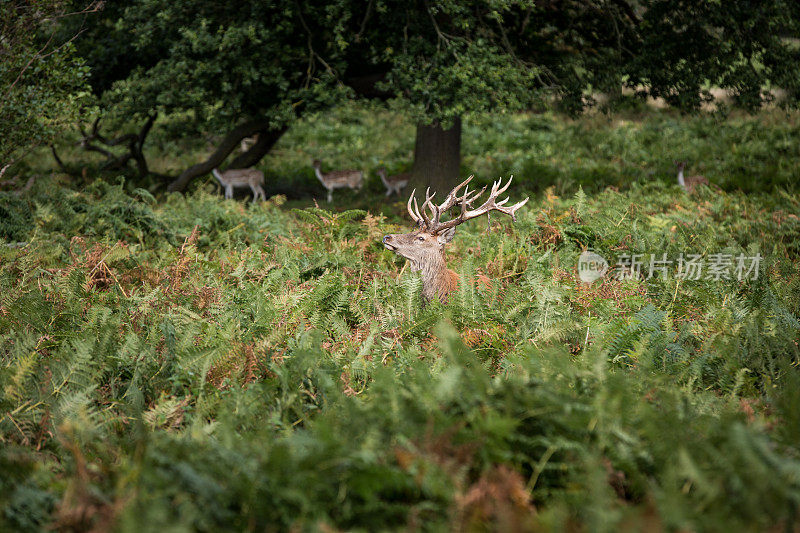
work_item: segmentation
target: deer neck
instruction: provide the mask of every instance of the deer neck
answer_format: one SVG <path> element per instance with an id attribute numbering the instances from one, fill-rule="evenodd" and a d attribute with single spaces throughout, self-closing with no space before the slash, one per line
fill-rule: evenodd
<path id="1" fill-rule="evenodd" d="M 315 167 L 314 168 L 316 177 L 318 178 L 320 182 L 324 185 L 326 184 L 325 180 L 319 166 Z"/>
<path id="2" fill-rule="evenodd" d="M 454 289 L 457 282 L 457 275 L 451 270 L 447 268 L 443 254 L 436 254 L 429 261 L 422 265 L 421 274 L 423 285 L 423 297 L 425 301 L 433 300 L 437 295 L 441 301 L 445 301 L 449 293 Z"/>
<path id="3" fill-rule="evenodd" d="M 686 186 L 684 176 L 684 171 L 685 170 L 681 169 L 678 172 L 678 177 L 677 175 L 679 185 L 683 187 L 685 187 Z"/>
<path id="4" fill-rule="evenodd" d="M 215 178 L 222 184 L 224 185 L 224 182 L 222 176 L 217 169 L 212 169 L 212 173 Z"/>

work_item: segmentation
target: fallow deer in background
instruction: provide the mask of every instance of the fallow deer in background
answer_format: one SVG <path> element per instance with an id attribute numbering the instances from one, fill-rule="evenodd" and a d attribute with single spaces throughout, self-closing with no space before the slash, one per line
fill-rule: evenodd
<path id="1" fill-rule="evenodd" d="M 679 185 L 687 191 L 687 192 L 692 193 L 697 186 L 702 185 L 708 186 L 709 184 L 708 180 L 703 176 L 699 175 L 684 177 L 684 171 L 687 165 L 686 161 L 674 161 L 674 163 L 678 169 L 678 173 L 677 177 Z"/>
<path id="2" fill-rule="evenodd" d="M 253 202 L 256 202 L 260 196 L 262 200 L 266 200 L 264 191 L 262 187 L 264 183 L 264 174 L 259 170 L 251 168 L 247 169 L 230 169 L 220 173 L 215 167 L 212 173 L 225 190 L 225 198 L 229 199 L 233 198 L 233 188 L 239 188 L 250 187 L 253 193 Z"/>
<path id="3" fill-rule="evenodd" d="M 251 147 L 257 143 L 259 135 L 257 133 L 250 137 L 242 138 L 240 142 L 240 148 L 243 153 L 248 151 Z"/>
<path id="4" fill-rule="evenodd" d="M 363 171 L 357 170 L 334 171 L 326 173 L 321 172 L 321 162 L 318 160 L 313 160 L 313 166 L 317 177 L 328 192 L 327 199 L 329 203 L 332 201 L 332 194 L 333 190 L 341 188 L 347 188 L 360 190 L 363 184 L 364 179 L 364 175 Z"/>
<path id="5" fill-rule="evenodd" d="M 453 239 L 457 226 L 469 220 L 497 211 L 511 216 L 515 221 L 515 212 L 528 202 L 528 198 L 513 205 L 506 207 L 509 198 L 500 201 L 496 200 L 510 185 L 511 177 L 504 187 L 501 180 L 493 183 L 489 197 L 479 208 L 471 209 L 471 204 L 482 195 L 486 187 L 476 192 L 469 192 L 468 186 L 471 177 L 452 189 L 442 204 L 437 205 L 432 202 L 433 196 L 426 190 L 426 199 L 420 211 L 413 190 L 406 206 L 411 217 L 417 225 L 417 229 L 408 234 L 389 234 L 382 239 L 385 247 L 410 261 L 412 271 L 420 271 L 423 284 L 423 300 L 427 302 L 438 296 L 441 301 L 445 301 L 449 293 L 457 286 L 458 276 L 445 266 L 444 246 Z M 444 222 L 440 219 L 441 215 L 455 207 L 461 207 L 458 216 Z M 463 187 L 463 195 L 458 194 Z"/>
<path id="6" fill-rule="evenodd" d="M 401 189 L 405 188 L 410 180 L 410 173 L 403 173 L 390 176 L 387 177 L 387 173 L 385 168 L 381 167 L 377 172 L 387 190 L 386 195 L 388 197 L 393 193 L 400 194 Z"/>

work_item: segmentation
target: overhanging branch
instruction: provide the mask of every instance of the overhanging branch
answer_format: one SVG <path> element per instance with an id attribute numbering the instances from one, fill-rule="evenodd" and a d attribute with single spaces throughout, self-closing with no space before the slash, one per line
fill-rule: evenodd
<path id="1" fill-rule="evenodd" d="M 168 191 L 183 191 L 190 182 L 196 177 L 210 173 L 211 170 L 221 165 L 228 156 L 239 144 L 242 139 L 253 135 L 259 132 L 269 131 L 269 122 L 265 120 L 251 120 L 236 127 L 225 136 L 216 150 L 204 161 L 190 167 L 181 173 L 179 177 L 169 184 Z M 259 137 L 261 138 L 264 134 L 262 133 Z"/>
<path id="2" fill-rule="evenodd" d="M 111 139 L 104 136 L 100 131 L 100 125 L 101 117 L 99 116 L 93 121 L 91 130 L 88 134 L 81 125 L 79 128 L 83 137 L 79 144 L 84 150 L 97 152 L 105 156 L 106 160 L 100 169 L 105 170 L 115 170 L 124 168 L 132 158 L 136 163 L 139 177 L 143 178 L 149 174 L 149 168 L 143 152 L 144 143 L 157 117 L 156 113 L 150 114 L 138 134 L 134 133 L 125 134 Z M 127 151 L 119 156 L 115 154 L 107 147 L 114 147 L 127 144 Z"/>

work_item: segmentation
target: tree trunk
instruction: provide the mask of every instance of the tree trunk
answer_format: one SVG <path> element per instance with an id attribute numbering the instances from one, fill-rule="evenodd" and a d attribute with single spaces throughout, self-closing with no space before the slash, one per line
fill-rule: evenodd
<path id="1" fill-rule="evenodd" d="M 157 117 L 157 114 L 148 115 L 148 119 L 142 128 L 135 142 L 131 144 L 131 151 L 137 163 L 137 167 L 139 172 L 139 177 L 143 179 L 149 174 L 149 170 L 148 165 L 143 153 L 143 146 L 148 135 Z"/>
<path id="2" fill-rule="evenodd" d="M 228 168 L 232 169 L 247 168 L 251 167 L 258 163 L 272 148 L 287 130 L 289 128 L 285 126 L 276 130 L 262 130 L 258 132 L 258 138 L 255 144 L 245 152 L 240 154 L 233 159 Z"/>
<path id="3" fill-rule="evenodd" d="M 412 186 L 424 191 L 427 186 L 443 196 L 458 183 L 460 170 L 461 130 L 461 117 L 455 119 L 454 123 L 451 128 L 445 130 L 437 123 L 430 125 L 419 124 L 417 128 L 412 173 Z"/>
<path id="4" fill-rule="evenodd" d="M 220 144 L 216 151 L 206 160 L 190 167 L 181 173 L 179 177 L 169 184 L 168 191 L 180 191 L 184 190 L 191 180 L 196 177 L 210 173 L 212 169 L 216 168 L 223 163 L 226 158 L 235 148 L 239 146 L 241 139 L 251 136 L 260 131 L 268 129 L 269 125 L 266 121 L 258 120 L 253 120 L 242 124 L 236 127 L 227 134 Z"/>

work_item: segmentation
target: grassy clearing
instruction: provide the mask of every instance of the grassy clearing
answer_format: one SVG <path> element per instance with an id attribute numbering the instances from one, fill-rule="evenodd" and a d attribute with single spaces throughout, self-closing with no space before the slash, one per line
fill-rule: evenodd
<path id="1" fill-rule="evenodd" d="M 465 120 L 463 140 L 463 174 L 474 173 L 482 182 L 511 174 L 530 191 L 541 192 L 552 186 L 557 194 L 573 195 L 580 185 L 586 192 L 599 192 L 610 185 L 625 190 L 634 183 L 674 184 L 676 173 L 673 160 L 688 160 L 690 174 L 702 174 L 723 190 L 753 192 L 796 191 L 800 178 L 797 162 L 800 158 L 800 115 L 774 110 L 755 116 L 733 114 L 727 117 L 712 115 L 686 117 L 667 110 L 634 109 L 628 112 L 609 115 L 601 113 L 575 120 L 553 113 L 469 117 Z M 313 174 L 311 162 L 315 157 L 323 160 L 323 169 L 362 168 L 368 172 L 366 191 L 358 196 L 339 190 L 336 196 L 346 205 L 364 208 L 374 204 L 385 190 L 375 171 L 385 165 L 391 173 L 409 170 L 413 157 L 414 125 L 379 106 L 351 105 L 322 114 L 309 116 L 292 128 L 258 167 L 265 172 L 267 194 L 282 194 L 307 206 L 311 197 L 324 201 L 325 193 Z M 212 153 L 217 137 L 179 141 L 165 137 L 172 130 L 167 123 L 152 132 L 145 149 L 152 170 L 173 176 Z M 76 147 L 77 137 L 65 139 L 58 151 L 68 167 L 92 180 L 98 175 L 92 168 L 103 159 L 96 154 L 85 152 Z M 42 149 L 29 162 L 33 173 L 48 174 L 54 165 L 49 150 Z M 216 181 L 211 176 L 197 181 L 195 186 L 216 188 Z"/>
<path id="2" fill-rule="evenodd" d="M 623 529 L 758 530 L 794 523 L 800 502 L 800 395 L 799 354 L 800 278 L 797 270 L 800 199 L 790 182 L 797 144 L 787 142 L 785 156 L 766 158 L 779 139 L 797 133 L 795 124 L 763 117 L 719 123 L 660 115 L 640 120 L 595 118 L 575 123 L 547 115 L 469 122 L 465 165 L 485 179 L 520 168 L 514 195 L 535 194 L 515 225 L 495 217 L 490 234 L 480 222 L 460 227 L 447 256 L 462 280 L 452 302 L 420 308 L 420 279 L 380 245 L 380 236 L 407 226 L 400 202 L 337 212 L 291 208 L 280 196 L 258 207 L 225 200 L 203 188 L 158 202 L 145 191 L 102 182 L 81 189 L 38 182 L 22 200 L 2 193 L 0 237 L 27 243 L 23 248 L 0 246 L 0 469 L 0 525 L 13 530 L 115 526 L 122 530 L 368 529 L 468 529 L 615 530 Z M 764 260 L 757 280 L 608 279 L 588 286 L 578 281 L 577 256 L 588 246 L 610 259 L 625 253 L 761 254 Z M 384 147 L 382 153 L 366 142 L 356 163 L 403 165 L 406 125 L 376 139 L 366 113 L 337 129 L 304 123 L 287 136 L 264 168 L 306 180 L 304 161 L 316 150 L 343 164 L 349 151 L 335 152 L 337 130 L 346 146 L 355 130 Z M 707 189 L 690 198 L 671 183 L 671 159 L 704 155 L 706 176 L 729 192 Z M 761 192 L 743 193 L 745 175 L 731 172 L 744 161 L 755 167 Z M 337 208 L 366 206 L 380 191 Z"/>

